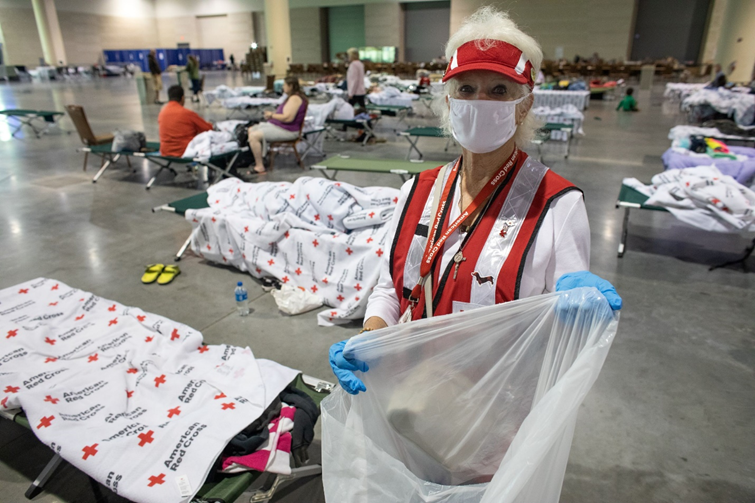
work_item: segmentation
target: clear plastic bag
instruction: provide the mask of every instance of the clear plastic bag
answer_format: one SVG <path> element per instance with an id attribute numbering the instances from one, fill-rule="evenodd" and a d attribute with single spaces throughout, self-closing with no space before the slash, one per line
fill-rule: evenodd
<path id="1" fill-rule="evenodd" d="M 582 288 L 395 326 L 355 337 L 347 343 L 345 353 L 369 364 L 370 370 L 360 375 L 368 391 L 352 397 L 339 389 L 323 402 L 323 478 L 326 498 L 329 502 L 540 503 L 558 502 L 579 407 L 598 376 L 618 327 L 618 315 L 613 313 L 604 297 L 595 288 Z"/>

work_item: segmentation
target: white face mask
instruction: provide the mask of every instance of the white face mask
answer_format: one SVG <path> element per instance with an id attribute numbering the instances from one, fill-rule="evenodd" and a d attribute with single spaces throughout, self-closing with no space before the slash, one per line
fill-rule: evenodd
<path id="1" fill-rule="evenodd" d="M 512 138 L 517 129 L 516 118 L 516 105 L 522 102 L 528 95 L 513 101 L 473 100 L 464 100 L 448 97 L 450 105 L 450 119 L 453 136 L 462 147 L 474 153 L 486 153 L 491 152 L 499 148 Z"/>

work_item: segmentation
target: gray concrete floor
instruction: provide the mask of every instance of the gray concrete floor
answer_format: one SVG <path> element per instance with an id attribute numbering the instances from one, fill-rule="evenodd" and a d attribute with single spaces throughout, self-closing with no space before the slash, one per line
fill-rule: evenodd
<path id="1" fill-rule="evenodd" d="M 663 169 L 659 157 L 668 146 L 668 128 L 684 121 L 675 108 L 661 103 L 661 86 L 651 93 L 639 93 L 640 114 L 616 114 L 614 102 L 592 102 L 585 118 L 585 136 L 574 142 L 568 161 L 556 150 L 546 152 L 545 163 L 584 189 L 592 232 L 592 270 L 614 283 L 625 302 L 618 334 L 601 376 L 581 409 L 561 499 L 563 503 L 634 502 L 755 502 L 754 347 L 755 275 L 735 269 L 708 271 L 707 266 L 736 257 L 748 243 L 742 237 L 704 233 L 682 224 L 667 214 L 637 211 L 632 214 L 628 250 L 623 259 L 616 258 L 622 214 L 614 205 L 622 177 L 632 176 L 646 180 Z M 318 328 L 314 312 L 290 318 L 278 313 L 272 298 L 247 276 L 235 270 L 210 264 L 189 253 L 180 264 L 183 273 L 169 286 L 143 285 L 139 280 L 145 264 L 169 261 L 190 232 L 190 225 L 174 214 L 150 212 L 152 207 L 197 193 L 189 176 L 164 173 L 150 192 L 143 189 L 152 169 L 139 162 L 133 174 L 122 161 L 106 172 L 96 185 L 90 182 L 99 164 L 93 158 L 84 174 L 77 135 L 55 132 L 39 140 L 26 134 L 9 140 L 6 125 L 0 121 L 0 289 L 39 276 L 52 277 L 88 291 L 186 323 L 202 331 L 207 342 L 249 345 L 257 356 L 272 359 L 311 375 L 332 379 L 327 361 L 327 347 L 356 333 L 357 327 Z M 84 105 L 95 133 L 103 134 L 122 127 L 144 131 L 149 139 L 156 138 L 158 106 L 140 106 L 133 79 L 119 79 L 41 84 L 0 84 L 0 108 L 62 109 L 68 103 Z M 23 493 L 52 453 L 27 431 L 6 421 L 0 427 L 0 502 L 23 502 Z M 94 502 L 85 476 L 65 465 L 35 501 Z M 326 141 L 326 152 L 402 159 L 409 145 L 385 126 L 379 134 L 388 141 L 363 148 L 353 143 Z M 315 479 L 300 487 L 284 491 L 276 501 L 323 501 L 320 480 Z M 245 319 L 236 316 L 232 290 L 237 279 L 249 285 L 253 314 Z M 345 173 L 338 178 L 355 184 L 401 186 L 398 176 Z M 293 180 L 303 174 L 291 158 L 280 157 L 268 180 Z M 429 160 L 451 160 L 456 152 L 444 153 L 442 140 L 423 139 L 420 144 Z M 218 84 L 242 85 L 239 75 L 211 74 L 206 82 L 209 89 Z M 196 108 L 209 119 L 224 119 L 222 110 Z M 433 124 L 431 117 L 411 117 L 410 124 Z M 61 129 L 74 131 L 69 119 L 64 119 Z M 123 501 L 107 492 L 107 502 Z"/>

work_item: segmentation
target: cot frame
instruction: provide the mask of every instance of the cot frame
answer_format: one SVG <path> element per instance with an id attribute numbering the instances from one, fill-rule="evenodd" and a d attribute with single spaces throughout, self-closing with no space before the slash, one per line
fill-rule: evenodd
<path id="1" fill-rule="evenodd" d="M 411 128 L 405 131 L 399 132 L 398 134 L 406 138 L 410 145 L 406 156 L 406 160 L 411 160 L 411 155 L 413 150 L 417 152 L 420 161 L 424 156 L 417 146 L 419 139 L 423 137 L 436 138 L 444 138 L 441 128 L 436 128 L 439 134 L 432 135 L 430 134 L 417 134 L 416 130 L 423 129 L 428 129 L 425 127 L 419 127 L 415 128 Z M 446 141 L 444 152 L 448 152 L 449 146 L 453 140 L 453 138 L 449 136 Z"/>
<path id="2" fill-rule="evenodd" d="M 9 109 L 0 111 L 0 115 L 5 116 L 6 122 L 14 128 L 11 134 L 11 138 L 15 138 L 17 133 L 25 126 L 32 129 L 37 139 L 40 139 L 43 135 L 47 134 L 52 127 L 59 127 L 58 121 L 64 116 L 63 112 L 36 110 Z M 35 121 L 46 117 L 51 117 L 52 121 L 43 120 L 43 126 L 37 126 Z M 9 119 L 13 119 L 18 123 L 14 127 Z"/>

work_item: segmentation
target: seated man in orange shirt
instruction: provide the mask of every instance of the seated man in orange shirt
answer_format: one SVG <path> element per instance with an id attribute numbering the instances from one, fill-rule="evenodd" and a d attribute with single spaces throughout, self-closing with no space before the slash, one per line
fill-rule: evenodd
<path id="1" fill-rule="evenodd" d="M 214 129 L 212 124 L 204 120 L 196 112 L 184 108 L 184 89 L 178 85 L 172 85 L 168 91 L 169 102 L 161 109 L 158 117 L 160 146 L 160 152 L 162 156 L 181 157 L 192 139 L 200 133 Z"/>

